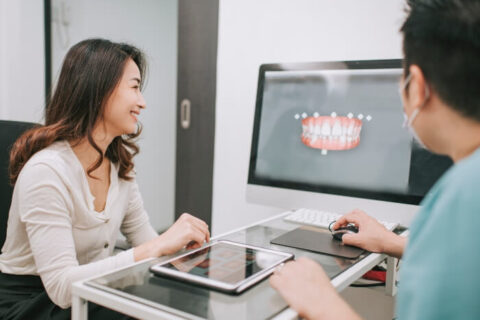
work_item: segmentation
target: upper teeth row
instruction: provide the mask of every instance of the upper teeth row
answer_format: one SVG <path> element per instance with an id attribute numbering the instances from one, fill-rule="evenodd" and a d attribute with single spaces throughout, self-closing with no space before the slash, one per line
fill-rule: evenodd
<path id="1" fill-rule="evenodd" d="M 348 126 L 342 126 L 337 120 L 332 128 L 329 123 L 325 122 L 320 125 L 311 125 L 313 124 L 307 125 L 302 126 L 304 135 L 311 135 L 328 137 L 331 136 L 349 136 L 354 137 L 359 135 L 361 127 L 353 125 L 353 123 Z"/>
<path id="2" fill-rule="evenodd" d="M 372 116 L 370 115 L 365 116 L 361 113 L 357 115 L 357 117 L 360 121 L 361 120 L 365 118 L 368 121 L 372 120 Z M 305 119 L 306 118 L 308 117 L 308 114 L 304 112 L 305 113 L 299 114 L 295 114 L 294 117 L 297 120 L 301 118 Z M 320 115 L 318 112 L 314 112 L 312 116 L 316 118 L 320 116 Z M 333 118 L 337 117 L 337 113 L 335 112 L 333 112 L 329 115 Z M 352 119 L 354 116 L 354 114 L 352 113 L 348 113 L 347 116 L 348 118 Z"/>

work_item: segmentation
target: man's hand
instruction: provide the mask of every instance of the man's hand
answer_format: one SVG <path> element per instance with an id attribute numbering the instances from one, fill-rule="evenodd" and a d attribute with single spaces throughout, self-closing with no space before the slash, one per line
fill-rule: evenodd
<path id="1" fill-rule="evenodd" d="M 347 304 L 339 296 L 331 284 L 329 278 L 317 263 L 309 259 L 301 257 L 296 262 L 287 262 L 283 267 L 279 267 L 270 278 L 270 283 L 272 287 L 278 291 L 292 308 L 297 311 L 300 316 L 309 319 L 357 319 L 359 318 Z"/>
<path id="2" fill-rule="evenodd" d="M 352 223 L 355 224 L 358 229 L 358 233 L 348 234 L 344 234 L 342 238 L 343 243 L 349 245 L 356 246 L 371 252 L 385 253 L 399 258 L 402 256 L 406 240 L 399 236 L 388 230 L 380 223 L 375 219 L 369 216 L 363 211 L 357 209 L 343 216 L 333 225 L 332 229 L 334 230 Z"/>

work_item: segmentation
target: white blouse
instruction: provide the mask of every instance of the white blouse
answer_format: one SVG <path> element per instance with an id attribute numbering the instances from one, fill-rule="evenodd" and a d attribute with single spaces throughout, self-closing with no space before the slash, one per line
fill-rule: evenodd
<path id="1" fill-rule="evenodd" d="M 90 191 L 85 171 L 67 141 L 60 141 L 36 153 L 23 167 L 15 185 L 9 214 L 6 240 L 0 256 L 0 272 L 21 275 L 39 275 L 51 300 L 60 307 L 67 308 L 71 305 L 71 286 L 73 282 L 134 263 L 133 248 L 112 256 L 115 243 L 120 231 L 124 234 L 131 245 L 136 246 L 154 238 L 157 234 L 151 226 L 136 182 L 119 179 L 117 165 L 111 165 L 110 185 L 104 211 L 100 213 L 94 210 L 94 198 Z"/>

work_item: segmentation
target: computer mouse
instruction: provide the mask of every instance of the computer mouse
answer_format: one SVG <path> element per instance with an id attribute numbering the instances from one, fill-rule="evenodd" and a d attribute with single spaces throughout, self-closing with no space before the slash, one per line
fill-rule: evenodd
<path id="1" fill-rule="evenodd" d="M 350 224 L 348 225 L 331 231 L 332 233 L 332 235 L 335 240 L 342 241 L 342 238 L 344 234 L 349 234 L 356 233 L 358 232 L 358 228 L 354 225 Z"/>

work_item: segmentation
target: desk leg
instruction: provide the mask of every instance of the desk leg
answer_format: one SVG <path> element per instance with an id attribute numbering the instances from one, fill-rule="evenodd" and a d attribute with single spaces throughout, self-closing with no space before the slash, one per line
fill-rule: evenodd
<path id="1" fill-rule="evenodd" d="M 396 288 L 397 271 L 397 267 L 398 259 L 393 257 L 387 257 L 387 265 L 386 282 L 385 286 L 386 294 L 390 296 L 395 296 L 396 294 L 397 286 Z"/>
<path id="2" fill-rule="evenodd" d="M 88 301 L 78 296 L 74 295 L 72 295 L 72 306 L 71 310 L 72 312 L 71 317 L 72 315 L 72 320 L 84 320 L 88 319 Z"/>

